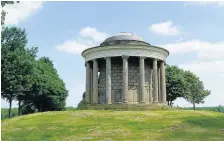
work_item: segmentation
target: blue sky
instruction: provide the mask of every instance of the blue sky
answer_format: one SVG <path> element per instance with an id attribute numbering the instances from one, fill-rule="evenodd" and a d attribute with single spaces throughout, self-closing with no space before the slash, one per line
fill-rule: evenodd
<path id="1" fill-rule="evenodd" d="M 23 2 L 14 6 L 9 6 L 5 8 L 9 13 L 6 18 L 6 24 L 11 25 L 13 24 L 25 29 L 28 33 L 28 47 L 35 46 L 39 47 L 39 51 L 38 56 L 48 56 L 53 61 L 58 72 L 61 78 L 65 81 L 69 94 L 67 101 L 67 106 L 76 106 L 81 99 L 85 86 L 85 71 L 84 60 L 81 56 L 82 50 L 92 46 L 98 45 L 109 36 L 116 35 L 121 32 L 130 32 L 135 34 L 151 44 L 163 47 L 170 51 L 170 55 L 167 59 L 167 64 L 176 65 L 187 70 L 190 70 L 198 75 L 203 82 L 206 88 L 211 90 L 211 95 L 205 99 L 205 103 L 198 106 L 217 106 L 224 103 L 224 89 L 223 85 L 224 75 L 224 26 L 224 3 L 222 2 L 164 2 Z M 192 106 L 182 98 L 175 101 L 175 105 L 182 106 Z M 2 107 L 8 107 L 8 104 L 2 100 Z"/>

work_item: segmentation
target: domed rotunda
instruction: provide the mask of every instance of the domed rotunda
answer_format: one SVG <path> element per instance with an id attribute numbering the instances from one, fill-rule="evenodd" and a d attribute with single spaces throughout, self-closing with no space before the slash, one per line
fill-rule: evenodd
<path id="1" fill-rule="evenodd" d="M 113 36 L 108 38 L 98 46 L 87 49 L 82 52 L 82 56 L 85 58 L 86 74 L 86 88 L 84 98 L 85 103 L 92 104 L 151 104 L 155 103 L 162 104 L 167 104 L 166 99 L 165 65 L 165 61 L 169 54 L 168 50 L 160 47 L 154 46 L 146 42 L 139 37 L 133 34 L 123 32 L 116 36 Z"/>

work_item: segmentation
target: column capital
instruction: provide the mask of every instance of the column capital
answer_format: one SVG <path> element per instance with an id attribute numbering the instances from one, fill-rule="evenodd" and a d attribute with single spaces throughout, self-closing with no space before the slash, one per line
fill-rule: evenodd
<path id="1" fill-rule="evenodd" d="M 161 68 L 161 65 L 164 65 L 165 67 L 166 63 L 164 60 L 161 60 L 161 61 L 159 65 Z"/>
<path id="2" fill-rule="evenodd" d="M 112 58 L 110 57 L 104 57 L 105 60 L 110 59 Z"/>
<path id="3" fill-rule="evenodd" d="M 127 55 L 122 55 L 123 60 L 124 59 L 128 59 L 130 57 Z"/>
<path id="4" fill-rule="evenodd" d="M 88 62 L 89 64 L 89 61 L 85 61 L 85 66 L 86 66 Z"/>
<path id="5" fill-rule="evenodd" d="M 140 56 L 140 59 L 146 59 L 146 56 Z"/>
<path id="6" fill-rule="evenodd" d="M 93 59 L 91 60 L 93 61 L 97 61 L 99 59 L 95 58 Z"/>
<path id="7" fill-rule="evenodd" d="M 164 60 L 160 60 L 160 62 L 165 64 L 167 62 Z"/>
<path id="8" fill-rule="evenodd" d="M 153 57 L 153 61 L 158 61 L 158 59 L 154 58 Z"/>

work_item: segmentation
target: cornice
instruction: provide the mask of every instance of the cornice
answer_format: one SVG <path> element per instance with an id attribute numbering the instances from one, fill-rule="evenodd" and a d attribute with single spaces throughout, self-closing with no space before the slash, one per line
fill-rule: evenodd
<path id="1" fill-rule="evenodd" d="M 112 57 L 119 56 L 127 55 L 128 56 L 139 56 L 139 57 L 143 56 L 151 58 L 153 58 L 161 60 L 165 60 L 169 54 L 168 50 L 165 49 L 160 47 L 152 46 L 134 45 L 120 45 L 118 46 L 100 46 L 94 47 L 87 49 L 82 52 L 82 56 L 84 57 L 86 61 L 92 60 L 98 58 Z"/>

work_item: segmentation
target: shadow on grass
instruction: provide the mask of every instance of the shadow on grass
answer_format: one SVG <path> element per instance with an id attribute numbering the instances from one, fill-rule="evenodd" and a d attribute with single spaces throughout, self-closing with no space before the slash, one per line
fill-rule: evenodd
<path id="1" fill-rule="evenodd" d="M 205 117 L 189 117 L 184 119 L 184 123 L 189 124 L 195 126 L 201 127 L 202 128 L 217 129 L 224 129 L 224 113 L 223 116 L 211 117 L 203 116 Z"/>
<path id="2" fill-rule="evenodd" d="M 166 139 L 166 141 L 189 141 L 187 140 L 196 141 L 204 141 L 206 140 L 211 141 L 209 140 L 216 141 L 223 141 L 224 139 L 224 115 L 220 115 L 220 116 L 213 117 L 207 116 L 195 117 L 191 116 L 181 119 L 182 121 L 182 123 L 174 126 L 176 126 L 176 129 L 171 127 L 168 129 L 166 134 L 161 139 L 161 140 Z"/>

